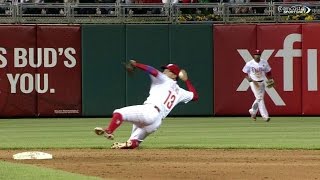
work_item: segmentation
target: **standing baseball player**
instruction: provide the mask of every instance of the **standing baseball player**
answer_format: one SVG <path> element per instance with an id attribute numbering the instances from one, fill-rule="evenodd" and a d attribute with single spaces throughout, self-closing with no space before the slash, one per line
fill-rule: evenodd
<path id="1" fill-rule="evenodd" d="M 163 120 L 178 103 L 182 102 L 187 103 L 192 100 L 195 101 L 198 99 L 198 95 L 194 87 L 188 78 L 186 71 L 181 69 L 175 64 L 169 64 L 165 66 L 162 66 L 163 72 L 159 71 L 153 67 L 130 60 L 129 65 L 135 68 L 139 68 L 149 74 L 151 78 L 151 85 L 148 99 L 141 105 L 130 106 L 119 109 L 117 109 L 113 112 L 113 116 L 107 128 L 96 127 L 94 130 L 97 135 L 102 135 L 108 139 L 112 140 L 114 137 L 113 133 L 122 123 L 124 121 L 131 122 L 133 126 L 131 135 L 128 141 L 123 143 L 117 142 L 113 143 L 111 149 L 132 149 L 137 148 L 142 141 L 149 135 L 157 130 L 160 126 Z M 177 80 L 178 77 L 186 83 L 188 91 L 179 87 Z"/>
<path id="2" fill-rule="evenodd" d="M 271 68 L 268 63 L 268 62 L 262 59 L 261 58 L 261 51 L 256 49 L 253 53 L 254 59 L 251 60 L 246 63 L 242 70 L 247 75 L 246 78 L 249 81 L 251 89 L 255 97 L 255 99 L 253 103 L 251 108 L 249 110 L 251 117 L 255 122 L 256 120 L 256 115 L 259 109 L 259 111 L 261 116 L 262 116 L 263 120 L 267 122 L 270 121 L 270 118 L 264 102 L 265 88 L 267 83 L 268 88 L 271 88 L 274 84 L 274 82 L 271 73 Z"/>

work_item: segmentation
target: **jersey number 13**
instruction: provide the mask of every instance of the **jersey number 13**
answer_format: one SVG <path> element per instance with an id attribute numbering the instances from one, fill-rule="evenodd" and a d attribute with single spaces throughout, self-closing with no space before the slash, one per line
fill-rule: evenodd
<path id="1" fill-rule="evenodd" d="M 168 107 L 166 108 L 171 109 L 173 104 L 174 104 L 174 102 L 176 98 L 176 97 L 169 89 L 169 93 L 165 101 L 164 100 L 164 104 Z"/>

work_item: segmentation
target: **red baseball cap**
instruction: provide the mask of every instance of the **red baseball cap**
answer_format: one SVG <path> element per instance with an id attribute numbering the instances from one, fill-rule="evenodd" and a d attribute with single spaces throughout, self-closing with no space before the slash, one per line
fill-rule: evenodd
<path id="1" fill-rule="evenodd" d="M 261 51 L 259 49 L 255 49 L 257 50 L 254 50 L 252 54 L 255 55 L 261 55 Z"/>
<path id="2" fill-rule="evenodd" d="M 178 67 L 176 64 L 169 64 L 165 66 L 161 66 L 162 69 L 168 69 L 173 73 L 178 76 L 180 71 L 179 65 Z"/>

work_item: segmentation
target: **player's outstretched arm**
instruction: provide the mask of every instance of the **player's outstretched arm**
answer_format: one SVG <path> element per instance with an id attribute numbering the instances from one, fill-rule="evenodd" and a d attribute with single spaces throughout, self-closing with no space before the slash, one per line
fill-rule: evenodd
<path id="1" fill-rule="evenodd" d="M 198 94 L 195 88 L 192 84 L 185 70 L 183 69 L 182 69 L 179 74 L 179 78 L 186 83 L 186 84 L 188 91 L 192 92 L 193 93 L 193 97 L 192 101 L 197 101 L 199 98 Z"/>
<path id="2" fill-rule="evenodd" d="M 152 76 L 157 77 L 159 72 L 158 70 L 151 66 L 136 62 L 135 60 L 130 60 L 130 62 L 133 66 L 138 68 L 152 75 Z"/>

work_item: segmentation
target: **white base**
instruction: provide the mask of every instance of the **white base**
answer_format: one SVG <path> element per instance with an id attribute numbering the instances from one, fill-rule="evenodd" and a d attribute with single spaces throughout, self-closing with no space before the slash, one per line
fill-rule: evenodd
<path id="1" fill-rule="evenodd" d="M 53 157 L 52 155 L 47 153 L 36 151 L 32 151 L 30 152 L 24 152 L 13 155 L 13 159 L 19 160 L 32 159 L 52 159 Z"/>

